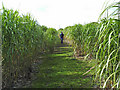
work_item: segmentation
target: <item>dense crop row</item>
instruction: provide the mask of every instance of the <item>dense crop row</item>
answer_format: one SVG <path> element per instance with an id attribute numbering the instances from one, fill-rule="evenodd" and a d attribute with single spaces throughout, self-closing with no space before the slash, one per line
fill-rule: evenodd
<path id="1" fill-rule="evenodd" d="M 78 24 L 77 26 L 77 24 L 73 26 L 69 26 L 64 29 L 64 32 L 66 35 L 65 34 L 66 38 L 70 40 L 72 45 L 73 45 L 74 49 L 76 55 L 79 56 L 79 55 L 82 56 L 86 55 L 86 54 L 90 56 L 91 54 L 92 56 L 92 52 L 91 52 L 93 49 L 94 44 L 96 39 L 94 38 L 96 37 L 94 37 L 97 30 L 98 23 L 96 22 L 92 22 L 94 23 L 90 23 L 85 25 Z"/>
<path id="2" fill-rule="evenodd" d="M 22 77 L 29 78 L 30 76 L 31 69 L 31 65 L 38 57 L 38 56 L 44 53 L 51 52 L 54 50 L 54 46 L 58 43 L 58 32 L 53 28 L 48 28 L 44 26 L 40 26 L 35 20 L 31 18 L 30 14 L 21 16 L 18 11 L 8 10 L 3 7 L 2 18 L 2 30 L 2 64 L 3 74 L 2 72 L 3 80 L 3 87 L 12 87 L 12 83 L 13 84 L 20 78 L 24 78 Z M 115 16 L 118 16 L 118 4 L 119 3 L 115 3 L 105 8 L 105 10 L 101 13 L 100 17 L 104 14 L 106 10 L 116 7 L 117 7 L 107 18 L 100 18 L 98 22 L 94 22 L 83 25 L 79 24 L 75 24 L 74 26 L 69 26 L 63 29 L 60 29 L 59 32 L 63 31 L 65 35 L 65 39 L 74 47 L 74 55 L 78 57 L 81 56 L 87 58 L 87 57 L 91 59 L 92 58 L 96 59 L 96 65 L 95 76 L 94 80 L 97 85 L 102 88 L 120 88 L 120 29 L 120 20 Z M 1 37 L 1 33 L 0 31 L 0 35 Z"/>
<path id="3" fill-rule="evenodd" d="M 120 31 L 119 29 L 120 21 L 118 18 L 118 8 L 118 3 L 114 3 L 109 6 L 101 13 L 100 17 L 104 14 L 106 10 L 113 8 L 114 8 L 114 10 L 107 18 L 100 18 L 98 22 L 94 22 L 87 24 L 83 25 L 79 24 L 73 25 L 75 26 L 70 26 L 66 27 L 63 31 L 65 34 L 67 40 L 73 45 L 74 49 L 74 54 L 77 56 L 82 56 L 92 58 L 96 58 L 97 62 L 96 65 L 95 78 L 95 82 L 101 87 L 106 88 L 104 87 L 111 88 L 120 87 L 120 43 L 120 35 L 119 37 Z M 117 8 L 115 8 L 113 7 L 117 7 Z"/>
<path id="4" fill-rule="evenodd" d="M 54 50 L 54 46 L 55 46 L 58 40 L 57 31 L 53 28 L 46 28 L 48 27 L 38 25 L 38 24 L 35 20 L 31 18 L 30 14 L 26 15 L 19 15 L 19 13 L 18 11 L 8 10 L 3 7 L 2 18 L 2 62 L 3 74 L 2 72 L 3 80 L 3 87 L 12 87 L 12 83 L 13 85 L 16 81 L 17 83 L 18 78 L 24 77 L 29 78 L 30 76 L 31 68 L 31 64 L 38 58 L 38 54 L 40 55 L 44 53 L 51 52 Z"/>
<path id="5" fill-rule="evenodd" d="M 108 17 L 100 20 L 100 26 L 99 24 L 100 30 L 99 28 L 96 34 L 97 37 L 98 35 L 98 39 L 95 45 L 95 47 L 98 47 L 96 55 L 96 58 L 100 63 L 97 68 L 96 79 L 99 78 L 100 87 L 106 88 L 104 87 L 112 88 L 119 87 L 120 89 L 120 51 L 119 53 L 120 49 L 120 43 L 119 45 L 120 41 L 119 42 L 120 38 L 120 35 L 119 37 L 120 31 L 119 29 L 120 21 L 118 17 L 118 9 L 120 8 L 116 8 Z M 104 10 L 110 9 L 116 7 L 118 7 L 118 3 L 113 3 L 113 4 L 109 6 Z M 101 12 L 103 13 L 106 11 Z"/>

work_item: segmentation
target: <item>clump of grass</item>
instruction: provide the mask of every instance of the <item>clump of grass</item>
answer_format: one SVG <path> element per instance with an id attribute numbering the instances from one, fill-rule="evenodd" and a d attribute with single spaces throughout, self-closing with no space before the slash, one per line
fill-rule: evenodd
<path id="1" fill-rule="evenodd" d="M 120 86 L 120 72 L 119 74 L 120 70 L 120 59 L 119 61 L 120 56 L 119 52 L 120 48 L 119 41 L 119 25 L 120 21 L 114 16 L 118 16 L 118 8 L 116 8 L 107 18 L 101 19 L 100 19 L 99 23 L 100 21 L 100 28 L 96 34 L 97 37 L 98 35 L 98 40 L 95 45 L 98 49 L 97 48 L 96 58 L 100 63 L 97 67 L 96 79 L 97 78 L 99 78 L 100 86 L 102 88 L 119 88 Z M 101 13 L 100 17 L 104 14 L 106 10 L 111 9 L 115 7 L 118 7 L 118 3 L 114 3 L 109 6 L 105 8 L 105 10 Z"/>
<path id="2" fill-rule="evenodd" d="M 31 64 L 35 61 L 38 56 L 38 54 L 40 55 L 49 51 L 54 50 L 54 46 L 56 45 L 58 40 L 57 41 L 58 36 L 57 35 L 57 31 L 54 29 L 44 28 L 46 27 L 38 25 L 37 21 L 32 18 L 30 14 L 24 15 L 19 15 L 19 12 L 11 9 L 6 9 L 3 5 L 2 20 L 2 64 L 3 74 L 2 72 L 3 80 L 3 88 L 6 87 L 13 87 L 16 82 L 17 82 L 19 78 L 23 78 L 28 79 L 30 78 L 31 66 Z M 0 30 L 1 31 L 1 28 Z M 1 33 L 0 34 L 1 36 Z"/>
<path id="3" fill-rule="evenodd" d="M 106 6 L 102 13 L 100 15 L 98 22 L 94 22 L 87 24 L 83 25 L 79 24 L 75 24 L 74 26 L 69 26 L 62 30 L 65 34 L 67 40 L 74 48 L 74 53 L 77 57 L 84 56 L 86 60 L 89 56 L 90 59 L 93 58 L 97 60 L 96 65 L 97 63 L 96 69 L 97 71 L 95 72 L 96 76 L 96 81 L 98 81 L 98 84 L 100 88 L 106 88 L 104 87 L 113 88 L 119 88 L 120 86 L 120 72 L 120 59 L 119 61 L 120 55 L 119 53 L 120 49 L 119 39 L 120 31 L 120 19 L 118 19 L 119 11 L 120 10 L 119 6 L 120 2 L 115 2 L 108 6 Z M 108 10 L 112 10 L 106 18 L 103 18 L 104 13 L 108 11 Z"/>

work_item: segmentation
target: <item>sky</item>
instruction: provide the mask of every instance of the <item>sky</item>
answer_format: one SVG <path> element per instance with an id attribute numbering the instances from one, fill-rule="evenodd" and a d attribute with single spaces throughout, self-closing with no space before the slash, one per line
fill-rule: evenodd
<path id="1" fill-rule="evenodd" d="M 11 9 L 17 10 L 21 13 L 19 14 L 25 14 L 29 13 L 33 16 L 32 17 L 36 19 L 40 25 L 44 25 L 48 27 L 57 28 L 55 29 L 64 28 L 68 26 L 71 26 L 75 24 L 84 24 L 92 22 L 97 22 L 99 16 L 103 9 L 103 5 L 105 1 L 112 1 L 110 2 L 116 1 L 120 1 L 118 0 L 0 0 L 1 6 L 2 6 L 2 2 L 6 8 Z M 1 9 L 2 7 L 0 7 Z"/>

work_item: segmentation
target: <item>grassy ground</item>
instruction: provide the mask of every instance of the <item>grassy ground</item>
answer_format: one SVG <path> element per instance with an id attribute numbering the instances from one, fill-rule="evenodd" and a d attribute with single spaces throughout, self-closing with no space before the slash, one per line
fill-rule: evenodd
<path id="1" fill-rule="evenodd" d="M 57 47 L 56 48 L 53 54 L 44 55 L 41 59 L 43 60 L 42 64 L 39 64 L 38 69 L 39 72 L 36 75 L 37 79 L 33 81 L 32 82 L 30 88 L 89 88 L 93 87 L 92 81 L 93 77 L 92 78 L 93 70 L 87 74 L 85 75 L 81 75 L 91 68 L 95 64 L 94 60 L 86 60 L 88 61 L 83 60 L 79 60 L 74 58 L 73 55 L 73 49 L 69 45 L 65 44 L 62 45 Z"/>

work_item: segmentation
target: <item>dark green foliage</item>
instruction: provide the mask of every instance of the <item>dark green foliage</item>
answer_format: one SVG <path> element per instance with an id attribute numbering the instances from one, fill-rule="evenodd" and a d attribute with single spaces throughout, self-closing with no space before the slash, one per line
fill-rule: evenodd
<path id="1" fill-rule="evenodd" d="M 46 26 L 42 25 L 41 27 L 41 31 L 42 29 L 45 33 L 46 32 L 48 28 Z"/>

